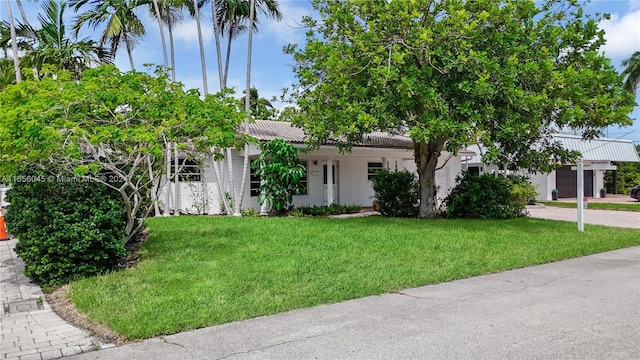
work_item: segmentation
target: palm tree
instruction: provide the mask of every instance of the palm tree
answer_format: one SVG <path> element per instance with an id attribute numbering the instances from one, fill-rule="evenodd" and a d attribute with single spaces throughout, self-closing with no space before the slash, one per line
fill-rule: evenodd
<path id="1" fill-rule="evenodd" d="M 248 135 L 249 129 L 249 122 L 251 115 L 251 88 L 250 83 L 251 71 L 252 49 L 252 39 L 255 14 L 255 0 L 250 0 L 250 12 L 248 20 L 250 27 L 248 37 L 247 64 L 245 98 L 245 108 L 246 116 L 244 124 L 244 133 Z M 242 189 L 236 211 L 238 216 L 240 213 L 240 208 L 243 201 L 244 193 L 244 189 L 246 185 L 247 172 L 249 171 L 249 161 L 248 157 L 249 148 L 247 143 L 244 147 L 244 152 L 243 175 L 240 189 Z M 257 89 L 256 94 L 257 96 Z"/>
<path id="2" fill-rule="evenodd" d="M 252 86 L 250 90 L 250 110 L 253 117 L 257 119 L 265 120 L 274 119 L 276 111 L 274 107 L 271 102 L 267 99 L 259 96 L 258 90 Z M 243 95 L 244 93 L 246 97 L 246 90 L 243 90 Z"/>
<path id="3" fill-rule="evenodd" d="M 149 0 L 70 0 L 69 5 L 77 12 L 81 8 L 88 4 L 91 8 L 77 17 L 73 28 L 76 35 L 85 24 L 95 30 L 100 25 L 107 24 L 99 40 L 100 47 L 109 44 L 110 52 L 115 56 L 120 45 L 125 45 L 132 70 L 135 70 L 132 54 L 133 49 L 137 42 L 145 33 L 144 26 L 134 11 L 137 7 L 150 4 Z"/>
<path id="4" fill-rule="evenodd" d="M 183 20 L 183 11 L 185 7 L 192 15 L 194 15 L 193 4 L 190 0 L 163 0 L 158 3 L 159 14 L 156 14 L 156 10 L 150 8 L 150 12 L 158 21 L 158 17 L 162 23 L 167 26 L 169 41 L 170 62 L 171 76 L 172 81 L 176 81 L 175 72 L 175 49 L 174 44 L 173 29 L 175 25 Z"/>
<path id="5" fill-rule="evenodd" d="M 221 35 L 227 37 L 227 45 L 221 83 L 226 87 L 228 76 L 232 40 L 236 38 L 248 30 L 248 19 L 252 18 L 252 29 L 257 32 L 257 26 L 259 22 L 256 14 L 261 14 L 278 21 L 282 19 L 282 14 L 278 7 L 278 2 L 275 0 L 257 0 L 253 1 L 254 15 L 250 14 L 252 1 L 244 0 L 215 0 L 211 2 L 214 7 L 213 11 L 216 15 L 213 20 L 214 24 L 214 31 L 219 31 Z M 217 46 L 219 53 L 219 42 Z"/>
<path id="6" fill-rule="evenodd" d="M 200 17 L 200 11 L 199 7 L 198 0 L 193 0 L 194 16 L 196 21 L 199 43 L 200 54 L 201 60 L 202 73 L 203 81 L 203 90 L 205 97 L 208 93 L 206 67 L 203 39 L 202 35 Z"/>
<path id="7" fill-rule="evenodd" d="M 9 20 L 11 42 L 15 76 L 16 83 L 20 83 L 21 81 L 20 65 L 17 40 L 16 30 L 14 21 L 9 0 L 5 0 L 5 4 Z"/>
<path id="8" fill-rule="evenodd" d="M 20 24 L 18 28 L 19 34 L 23 41 L 31 45 L 20 61 L 23 67 L 33 68 L 36 77 L 41 76 L 43 65 L 52 65 L 56 68 L 71 71 L 78 79 L 84 70 L 95 64 L 111 63 L 111 54 L 106 50 L 88 38 L 80 39 L 66 37 L 66 30 L 63 20 L 67 3 L 63 1 L 59 3 L 54 0 L 48 0 L 42 4 L 42 12 L 37 16 L 41 28 L 35 29 L 29 24 Z"/>
<path id="9" fill-rule="evenodd" d="M 632 93 L 636 96 L 637 89 L 640 84 L 640 51 L 636 51 L 630 58 L 622 62 L 622 65 L 626 67 L 622 74 L 627 77 L 624 83 L 624 88 Z"/>
<path id="10" fill-rule="evenodd" d="M 158 22 L 161 39 L 162 48 L 164 64 L 164 68 L 168 68 L 168 64 L 167 51 L 164 33 L 164 27 L 160 10 L 157 0 L 152 0 L 152 4 L 150 6 L 152 10 L 152 14 L 155 14 L 155 17 Z"/>

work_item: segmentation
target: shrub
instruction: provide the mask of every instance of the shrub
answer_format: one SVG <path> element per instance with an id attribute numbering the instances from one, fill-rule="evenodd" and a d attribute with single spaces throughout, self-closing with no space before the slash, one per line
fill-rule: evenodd
<path id="1" fill-rule="evenodd" d="M 66 283 L 77 278 L 95 275 L 113 269 L 126 253 L 124 245 L 126 216 L 120 195 L 115 191 L 97 183 L 67 182 L 46 181 L 48 173 L 24 170 L 21 175 L 31 176 L 32 181 L 14 182 L 6 198 L 11 204 L 5 217 L 8 227 L 19 240 L 15 249 L 17 253 L 25 262 L 25 274 L 33 280 L 47 286 L 53 286 Z"/>
<path id="2" fill-rule="evenodd" d="M 458 218 L 503 219 L 507 219 L 521 216 L 527 203 L 537 195 L 533 186 L 523 177 L 510 177 L 506 178 L 489 174 L 476 175 L 466 172 L 457 178 L 455 186 L 445 200 L 446 211 L 447 217 Z"/>
<path id="3" fill-rule="evenodd" d="M 383 216 L 398 217 L 416 217 L 419 209 L 415 206 L 418 202 L 418 185 L 414 174 L 407 171 L 397 171 L 379 170 L 372 179 L 375 198 L 380 208 L 380 212 Z"/>
<path id="4" fill-rule="evenodd" d="M 300 207 L 295 209 L 305 215 L 316 216 L 324 216 L 344 214 L 359 213 L 361 210 L 361 206 L 357 205 L 343 205 L 336 203 L 334 203 L 329 206 L 315 206 Z"/>
<path id="5" fill-rule="evenodd" d="M 293 199 L 293 195 L 304 193 L 305 187 L 299 182 L 306 175 L 306 168 L 304 164 L 298 157 L 298 149 L 287 143 L 282 139 L 275 139 L 260 145 L 261 152 L 259 158 L 252 162 L 251 168 L 255 170 L 256 175 L 261 179 L 260 192 L 258 196 L 258 202 L 262 205 L 266 200 L 275 213 L 282 213 L 291 207 Z"/>

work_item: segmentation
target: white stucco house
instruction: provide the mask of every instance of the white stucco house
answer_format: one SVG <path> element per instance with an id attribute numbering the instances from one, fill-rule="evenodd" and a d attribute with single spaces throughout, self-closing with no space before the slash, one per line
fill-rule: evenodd
<path id="1" fill-rule="evenodd" d="M 294 196 L 294 206 L 326 205 L 336 203 L 350 205 L 373 206 L 374 193 L 370 179 L 379 168 L 416 171 L 412 141 L 408 136 L 396 135 L 380 132 L 374 132 L 364 136 L 361 142 L 353 146 L 352 151 L 342 154 L 331 140 L 319 148 L 308 153 L 300 153 L 298 157 L 306 162 L 307 176 L 303 181 L 307 189 L 307 193 Z M 175 183 L 169 182 L 162 190 L 160 197 L 161 204 L 169 191 L 169 208 L 172 212 L 177 205 L 181 213 L 199 213 L 199 208 L 205 207 L 205 214 L 219 214 L 222 210 L 220 195 L 214 176 L 213 160 L 209 158 L 201 165 L 187 163 L 176 189 Z M 302 129 L 294 127 L 289 123 L 265 120 L 258 120 L 250 124 L 249 133 L 261 142 L 279 138 L 283 139 L 302 150 L 306 147 L 306 137 Z M 436 183 L 438 187 L 438 199 L 443 199 L 455 184 L 455 178 L 462 169 L 464 159 L 470 158 L 476 153 L 465 150 L 454 156 L 446 152 L 442 153 L 439 166 L 444 165 L 436 174 Z M 260 212 L 260 205 L 257 201 L 258 189 L 261 180 L 251 174 L 246 184 L 242 209 L 252 208 Z M 242 175 L 242 153 L 233 151 L 233 168 L 234 180 L 239 186 Z M 256 144 L 251 144 L 249 151 L 251 161 L 256 159 L 260 152 Z"/>
<path id="2" fill-rule="evenodd" d="M 581 152 L 584 163 L 588 165 L 584 170 L 584 193 L 586 197 L 600 198 L 600 189 L 604 187 L 604 173 L 608 170 L 616 170 L 616 162 L 640 162 L 640 158 L 632 141 L 621 139 L 599 138 L 591 140 L 583 140 L 581 136 L 557 133 L 552 135 L 553 139 L 558 142 L 566 149 Z M 514 173 L 528 176 L 539 194 L 537 200 L 552 200 L 552 193 L 553 189 L 558 189 L 558 198 L 575 198 L 577 194 L 577 172 L 574 164 L 566 164 L 557 170 L 547 173 L 529 174 L 522 171 L 514 171 Z M 477 154 L 468 163 L 468 170 L 478 173 L 504 173 L 500 166 L 483 164 L 481 158 L 482 149 L 477 148 Z"/>

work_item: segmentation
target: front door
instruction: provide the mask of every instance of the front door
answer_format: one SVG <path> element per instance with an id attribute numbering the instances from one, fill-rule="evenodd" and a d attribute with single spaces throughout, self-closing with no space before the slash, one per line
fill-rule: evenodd
<path id="1" fill-rule="evenodd" d="M 339 185 L 338 187 L 339 173 L 338 175 L 339 167 L 338 162 L 333 161 L 332 169 L 333 169 L 333 203 L 339 203 L 339 195 L 338 191 Z M 323 201 L 326 205 L 328 202 L 328 194 L 327 190 L 328 186 L 328 168 L 327 163 L 325 160 L 323 163 Z"/>

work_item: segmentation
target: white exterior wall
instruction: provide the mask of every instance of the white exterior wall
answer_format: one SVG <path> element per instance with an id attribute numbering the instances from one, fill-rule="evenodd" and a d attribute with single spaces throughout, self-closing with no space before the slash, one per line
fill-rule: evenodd
<path id="1" fill-rule="evenodd" d="M 551 173 L 547 174 L 540 173 L 528 175 L 532 184 L 535 188 L 538 193 L 536 200 L 547 201 L 552 199 L 552 190 L 556 188 L 556 172 L 552 171 Z"/>
<path id="2" fill-rule="evenodd" d="M 382 162 L 384 157 L 389 170 L 404 170 L 416 172 L 416 165 L 411 150 L 355 148 L 351 153 L 341 154 L 334 147 L 323 147 L 308 154 L 300 153 L 300 158 L 306 160 L 308 165 L 307 172 L 307 194 L 293 196 L 293 202 L 296 207 L 327 204 L 326 187 L 323 183 L 323 166 L 331 155 L 336 169 L 336 190 L 334 194 L 333 202 L 348 205 L 372 206 L 374 198 L 372 184 L 367 178 L 368 162 Z M 197 204 L 202 204 L 203 182 L 180 182 L 180 197 L 179 208 L 182 213 L 198 214 Z M 203 178 L 208 196 L 205 214 L 220 214 L 222 209 L 221 196 L 216 183 L 211 159 L 207 158 L 204 163 Z M 460 156 L 450 158 L 444 167 L 436 172 L 436 184 L 439 188 L 437 198 L 441 202 L 455 184 L 455 179 L 462 167 Z M 243 151 L 232 151 L 234 184 L 237 188 L 241 185 L 243 169 Z M 261 211 L 256 196 L 250 196 L 250 180 L 247 174 L 242 209 L 252 208 Z M 164 207 L 165 191 L 170 191 L 169 209 L 175 209 L 175 184 L 170 182 L 162 189 L 159 200 Z M 252 161 L 259 153 L 258 146 L 251 144 L 249 154 Z M 225 161 L 224 169 L 220 169 L 225 176 L 221 181 L 228 185 L 228 168 Z M 442 166 L 448 157 L 448 153 L 443 153 L 438 166 Z M 224 164 L 219 162 L 219 167 Z M 226 187 L 225 192 L 230 190 Z"/>

